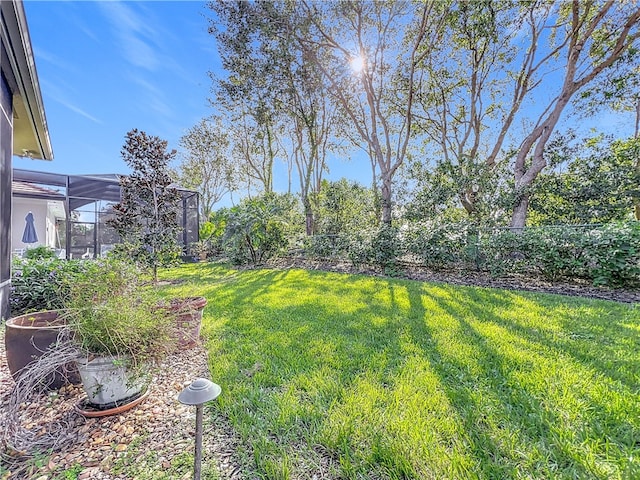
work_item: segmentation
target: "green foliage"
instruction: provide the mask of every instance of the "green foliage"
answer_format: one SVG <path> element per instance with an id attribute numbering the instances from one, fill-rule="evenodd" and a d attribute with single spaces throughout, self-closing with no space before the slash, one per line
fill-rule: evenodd
<path id="1" fill-rule="evenodd" d="M 351 243 L 350 236 L 346 234 L 338 235 L 317 234 L 312 236 L 305 236 L 303 240 L 303 249 L 305 256 L 315 259 L 340 259 L 344 258 L 348 255 L 349 247 Z"/>
<path id="2" fill-rule="evenodd" d="M 597 285 L 619 287 L 633 287 L 640 284 L 640 222 L 626 222 L 587 227 L 563 226 L 533 227 L 520 230 L 504 229 L 478 229 L 466 223 L 415 222 L 407 224 L 401 229 L 385 226 L 374 229 L 361 230 L 349 235 L 316 235 L 305 240 L 304 251 L 309 258 L 350 260 L 354 266 L 375 266 L 388 273 L 395 273 L 399 258 L 436 270 L 449 269 L 467 269 L 487 271 L 496 276 L 514 273 L 537 276 L 554 281 L 565 279 L 586 279 Z"/>
<path id="3" fill-rule="evenodd" d="M 196 244 L 192 246 L 192 252 L 197 256 L 203 256 L 208 259 L 216 256 L 220 256 L 223 252 L 223 239 L 229 213 L 229 208 L 222 208 L 209 214 L 208 219 L 200 227 L 199 235 L 200 241 Z"/>
<path id="4" fill-rule="evenodd" d="M 39 246 L 32 248 L 27 249 L 24 253 L 24 258 L 36 260 L 41 259 L 51 259 L 56 258 L 55 250 L 49 247 L 45 246 Z"/>
<path id="5" fill-rule="evenodd" d="M 454 268 L 466 265 L 474 253 L 469 251 L 470 245 L 470 235 L 472 231 L 467 223 L 451 223 L 422 222 L 409 224 L 404 236 L 406 243 L 406 249 L 412 259 L 418 263 L 434 269 Z M 471 239 L 471 246 L 474 240 Z"/>
<path id="6" fill-rule="evenodd" d="M 365 229 L 374 227 L 377 223 L 375 204 L 375 198 L 372 190 L 355 182 L 351 182 L 344 178 L 337 181 L 323 181 L 318 198 L 317 218 L 315 224 L 317 234 L 332 235 L 339 235 L 350 234 Z"/>
<path id="7" fill-rule="evenodd" d="M 229 137 L 220 117 L 213 117 L 208 119 L 202 119 L 181 137 L 180 144 L 183 150 L 182 161 L 179 166 L 179 182 L 184 187 L 198 191 L 200 195 L 200 208 L 203 219 L 207 219 L 212 212 L 214 204 L 221 200 L 223 196 L 234 188 L 237 175 L 237 168 L 232 162 L 229 153 Z"/>
<path id="8" fill-rule="evenodd" d="M 403 193 L 405 207 L 403 217 L 411 222 L 428 222 L 452 224 L 465 222 L 481 226 L 491 226 L 506 222 L 509 211 L 512 206 L 511 191 L 506 162 L 489 168 L 480 162 L 480 158 L 460 158 L 460 164 L 449 161 L 439 160 L 432 166 L 415 161 L 410 164 L 405 174 L 409 185 Z"/>
<path id="9" fill-rule="evenodd" d="M 530 223 L 536 225 L 565 223 L 570 224 L 604 223 L 630 219 L 633 211 L 634 197 L 639 197 L 640 172 L 638 168 L 638 151 L 640 147 L 640 139 L 632 139 L 625 141 L 613 141 L 600 137 L 596 137 L 576 146 L 562 145 L 549 151 L 553 166 L 565 167 L 541 175 L 530 204 Z"/>
<path id="10" fill-rule="evenodd" d="M 639 478 L 640 460 L 635 453 L 640 432 L 638 391 L 640 311 L 636 305 L 571 297 L 301 270 L 235 270 L 216 264 L 190 264 L 171 271 L 171 278 L 184 280 L 162 288 L 168 296 L 205 295 L 211 302 L 202 327 L 208 340 L 211 377 L 224 388 L 212 418 L 227 418 L 238 437 L 237 456 L 252 460 L 257 472 L 245 473 L 243 479 L 289 474 L 292 479 L 325 471 L 327 458 L 337 459 L 329 466 L 331 478 L 375 478 L 398 479 L 447 478 L 518 479 Z"/>
<path id="11" fill-rule="evenodd" d="M 68 296 L 64 303 L 64 316 L 74 332 L 74 338 L 87 353 L 94 354 L 119 356 L 126 355 L 138 364 L 150 359 L 162 357 L 174 347 L 173 318 L 158 306 L 160 298 L 150 283 L 144 283 L 144 277 L 134 264 L 113 258 L 86 262 L 88 267 L 75 277 Z"/>
<path id="12" fill-rule="evenodd" d="M 291 218 L 296 215 L 295 210 L 296 201 L 294 197 L 290 195 L 267 194 L 253 199 L 245 199 L 237 206 L 229 210 L 224 236 L 224 250 L 235 264 L 259 264 L 272 257 L 285 249 L 288 244 L 288 235 L 293 234 Z"/>
<path id="13" fill-rule="evenodd" d="M 15 259 L 12 267 L 11 294 L 10 298 L 11 314 L 15 316 L 36 311 L 47 310 L 53 310 L 63 308 L 65 300 L 67 299 L 72 285 L 90 269 L 91 263 L 83 260 L 63 260 L 55 258 L 25 259 Z"/>
<path id="14" fill-rule="evenodd" d="M 626 223 L 616 223 L 586 228 L 579 228 L 568 226 L 527 228 L 520 231 L 504 230 L 481 234 L 480 245 L 481 263 L 483 267 L 495 274 L 514 273 L 536 274 L 552 280 L 564 278 L 582 278 L 590 280 L 597 285 L 620 286 L 632 286 L 640 284 L 640 225 L 636 221 Z"/>
<path id="15" fill-rule="evenodd" d="M 81 464 L 76 463 L 71 467 L 63 472 L 64 480 L 77 480 L 80 474 L 84 468 L 83 468 Z"/>
<path id="16" fill-rule="evenodd" d="M 114 208 L 115 217 L 107 222 L 118 232 L 124 242 L 116 246 L 114 253 L 122 258 L 131 258 L 141 265 L 152 270 L 155 280 L 158 267 L 176 264 L 182 252 L 178 242 L 178 236 L 181 230 L 179 219 L 180 203 L 180 194 L 174 186 L 169 169 L 169 163 L 176 155 L 175 150 L 167 152 L 167 141 L 134 129 L 127 133 L 125 143 L 121 152 L 123 159 L 132 170 L 132 174 L 119 178 L 122 191 L 121 201 Z"/>
<path id="17" fill-rule="evenodd" d="M 403 244 L 400 237 L 398 228 L 392 225 L 382 224 L 377 228 L 358 232 L 352 236 L 348 249 L 348 256 L 350 260 L 355 266 L 367 264 L 379 267 L 384 271 L 390 271 L 395 272 L 397 261 L 403 254 Z"/>
<path id="18" fill-rule="evenodd" d="M 640 284 L 640 223 L 635 222 L 617 223 L 605 225 L 601 228 L 590 233 L 591 240 L 585 249 L 587 258 L 589 258 L 589 275 L 595 285 L 603 285 L 624 286 Z"/>

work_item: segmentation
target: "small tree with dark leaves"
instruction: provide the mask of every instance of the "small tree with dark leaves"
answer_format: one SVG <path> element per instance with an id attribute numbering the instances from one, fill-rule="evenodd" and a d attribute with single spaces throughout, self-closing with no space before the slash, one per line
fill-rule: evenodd
<path id="1" fill-rule="evenodd" d="M 167 151 L 167 142 L 156 136 L 147 135 L 145 132 L 134 129 L 127 133 L 125 143 L 121 151 L 122 158 L 133 171 L 130 175 L 121 177 L 121 201 L 114 206 L 115 217 L 108 223 L 115 228 L 123 240 L 122 244 L 117 246 L 117 252 L 131 257 L 135 262 L 152 270 L 154 281 L 157 281 L 157 267 L 168 266 L 176 262 L 181 252 L 178 237 L 182 227 L 179 222 L 180 195 L 177 189 L 172 186 L 172 179 L 169 172 L 169 164 L 176 154 L 175 150 Z"/>

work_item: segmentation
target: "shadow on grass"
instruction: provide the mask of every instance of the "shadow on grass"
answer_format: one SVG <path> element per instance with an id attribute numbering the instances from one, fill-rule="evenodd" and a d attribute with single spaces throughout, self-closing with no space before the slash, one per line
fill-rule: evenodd
<path id="1" fill-rule="evenodd" d="M 343 477 L 381 475 L 393 478 L 512 478 L 529 477 L 583 478 L 605 476 L 612 472 L 632 477 L 637 467 L 626 459 L 638 435 L 638 407 L 620 410 L 638 399 L 637 383 L 638 361 L 637 309 L 626 306 L 546 296 L 317 272 L 264 270 L 233 272 L 218 266 L 206 266 L 188 278 L 189 290 L 208 297 L 207 320 L 212 323 L 210 368 L 230 395 L 220 403 L 246 440 L 259 468 L 271 470 L 273 462 L 285 465 L 292 458 L 318 459 L 311 445 L 324 442 L 333 453 L 335 466 Z M 412 421 L 436 430 L 434 440 L 411 425 Z M 417 403 L 406 403 L 406 415 L 396 396 L 409 393 Z M 615 387 L 616 406 L 606 404 L 612 397 L 599 392 Z M 607 383 L 594 392 L 585 385 L 590 381 Z M 444 395 L 447 400 L 430 406 L 428 399 Z M 407 381 L 406 376 L 434 378 L 421 384 L 417 378 Z M 429 389 L 428 393 L 412 390 L 417 384 Z M 403 427 L 414 437 L 405 439 Z M 437 450 L 441 460 L 427 450 Z M 605 318 L 598 318 L 599 312 L 608 312 Z M 449 423 L 438 417 L 449 416 Z"/>

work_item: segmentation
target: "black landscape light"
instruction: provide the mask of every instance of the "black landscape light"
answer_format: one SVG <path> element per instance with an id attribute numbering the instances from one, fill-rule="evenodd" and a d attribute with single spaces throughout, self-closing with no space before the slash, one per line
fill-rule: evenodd
<path id="1" fill-rule="evenodd" d="M 203 421 L 203 404 L 209 401 L 216 399 L 221 393 L 221 387 L 207 379 L 201 378 L 197 378 L 179 394 L 178 401 L 184 405 L 196 405 L 196 432 L 195 447 L 194 470 L 194 480 L 200 480 L 201 476 Z"/>

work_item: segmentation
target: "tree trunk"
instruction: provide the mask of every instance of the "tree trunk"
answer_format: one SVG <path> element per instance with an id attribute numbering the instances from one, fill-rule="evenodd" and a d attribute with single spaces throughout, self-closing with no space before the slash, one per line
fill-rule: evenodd
<path id="1" fill-rule="evenodd" d="M 308 199 L 308 197 L 305 202 L 305 219 L 306 231 L 306 235 L 309 236 L 313 235 L 314 231 L 314 217 L 313 213 L 312 208 Z"/>
<path id="2" fill-rule="evenodd" d="M 524 228 L 526 221 L 528 208 L 530 200 L 529 194 L 522 194 L 513 209 L 512 219 L 510 224 L 511 228 L 516 229 L 520 229 Z"/>
<path id="3" fill-rule="evenodd" d="M 392 219 L 392 183 L 391 178 L 387 175 L 383 175 L 383 178 L 381 190 L 382 223 L 387 225 L 391 225 Z"/>

